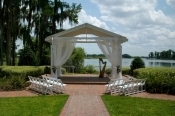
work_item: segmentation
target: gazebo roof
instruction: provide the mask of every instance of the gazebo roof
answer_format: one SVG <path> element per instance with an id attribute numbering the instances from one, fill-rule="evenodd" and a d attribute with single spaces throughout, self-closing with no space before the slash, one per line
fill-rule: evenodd
<path id="1" fill-rule="evenodd" d="M 74 37 L 82 34 L 91 34 L 97 36 L 98 36 L 98 38 L 102 37 L 106 37 L 111 38 L 120 39 L 121 43 L 126 42 L 128 39 L 125 37 L 121 35 L 111 32 L 101 28 L 95 26 L 87 23 L 84 23 L 84 24 L 74 27 L 58 33 L 52 35 L 47 37 L 45 40 L 46 41 L 50 43 L 52 43 L 52 39 L 63 39 L 61 38 L 65 39 L 65 38 L 69 39 L 78 38 L 83 39 L 83 37 Z M 88 39 L 87 37 L 86 40 Z"/>

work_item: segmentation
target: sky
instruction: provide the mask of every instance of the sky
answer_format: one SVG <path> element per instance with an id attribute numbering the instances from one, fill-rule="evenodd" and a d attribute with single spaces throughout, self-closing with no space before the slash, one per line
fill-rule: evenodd
<path id="1" fill-rule="evenodd" d="M 73 3 L 77 3 L 82 5 L 82 9 L 78 16 L 79 25 L 84 23 L 88 23 L 99 27 L 107 30 L 121 35 L 127 37 L 128 41 L 122 44 L 122 54 L 128 54 L 132 56 L 148 56 L 149 53 L 155 51 L 160 52 L 164 50 L 168 50 L 171 49 L 175 52 L 175 0 L 62 0 L 71 4 Z M 77 43 L 75 47 L 83 47 L 87 54 L 101 54 L 102 52 L 98 47 L 96 43 Z M 78 25 L 70 26 L 66 21 L 62 28 L 68 29 Z"/>
<path id="2" fill-rule="evenodd" d="M 155 51 L 160 52 L 164 50 L 171 50 L 175 51 L 175 0 L 62 0 L 70 4 L 75 3 L 82 5 L 82 10 L 78 15 L 78 19 L 79 25 L 81 24 L 88 23 L 99 27 L 107 30 L 121 35 L 127 37 L 128 41 L 122 44 L 122 54 L 128 54 L 132 56 L 148 56 L 149 53 Z M 75 47 L 80 47 L 84 48 L 85 52 L 88 54 L 101 54 L 101 51 L 96 43 L 77 43 Z M 63 25 L 63 29 L 68 29 L 78 25 L 73 25 L 73 26 L 69 25 L 67 20 Z"/>

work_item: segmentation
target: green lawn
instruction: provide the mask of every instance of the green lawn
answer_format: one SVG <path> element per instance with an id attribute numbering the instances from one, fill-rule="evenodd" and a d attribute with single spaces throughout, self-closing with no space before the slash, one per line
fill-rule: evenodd
<path id="1" fill-rule="evenodd" d="M 6 98 L 0 98 L 0 116 L 58 116 L 61 112 L 62 109 L 68 98 L 68 95 L 55 95 L 51 96 L 44 96 L 28 97 L 24 97 Z"/>
<path id="2" fill-rule="evenodd" d="M 175 116 L 175 101 L 162 100 L 152 99 L 144 98 L 140 98 L 125 96 L 119 96 L 103 95 L 102 97 L 101 95 L 103 102 L 104 100 L 105 105 L 107 108 L 110 115 L 111 116 Z"/>

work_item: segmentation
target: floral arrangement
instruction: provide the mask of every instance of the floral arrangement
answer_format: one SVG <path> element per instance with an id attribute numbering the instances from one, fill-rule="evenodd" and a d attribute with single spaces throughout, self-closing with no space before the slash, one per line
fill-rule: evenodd
<path id="1" fill-rule="evenodd" d="M 117 73 L 121 72 L 121 68 L 119 64 L 117 67 Z"/>
<path id="2" fill-rule="evenodd" d="M 54 66 L 53 65 L 52 70 L 55 74 L 57 68 Z"/>

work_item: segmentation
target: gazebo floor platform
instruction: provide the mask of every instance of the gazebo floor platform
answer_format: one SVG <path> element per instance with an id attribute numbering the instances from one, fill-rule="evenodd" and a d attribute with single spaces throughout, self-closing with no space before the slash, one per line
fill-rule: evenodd
<path id="1" fill-rule="evenodd" d="M 79 75 L 75 74 L 77 75 L 63 75 L 57 78 L 60 79 L 61 79 L 63 83 L 68 84 L 106 84 L 111 80 L 107 77 L 99 78 L 98 75 L 90 74 L 83 74 Z"/>

